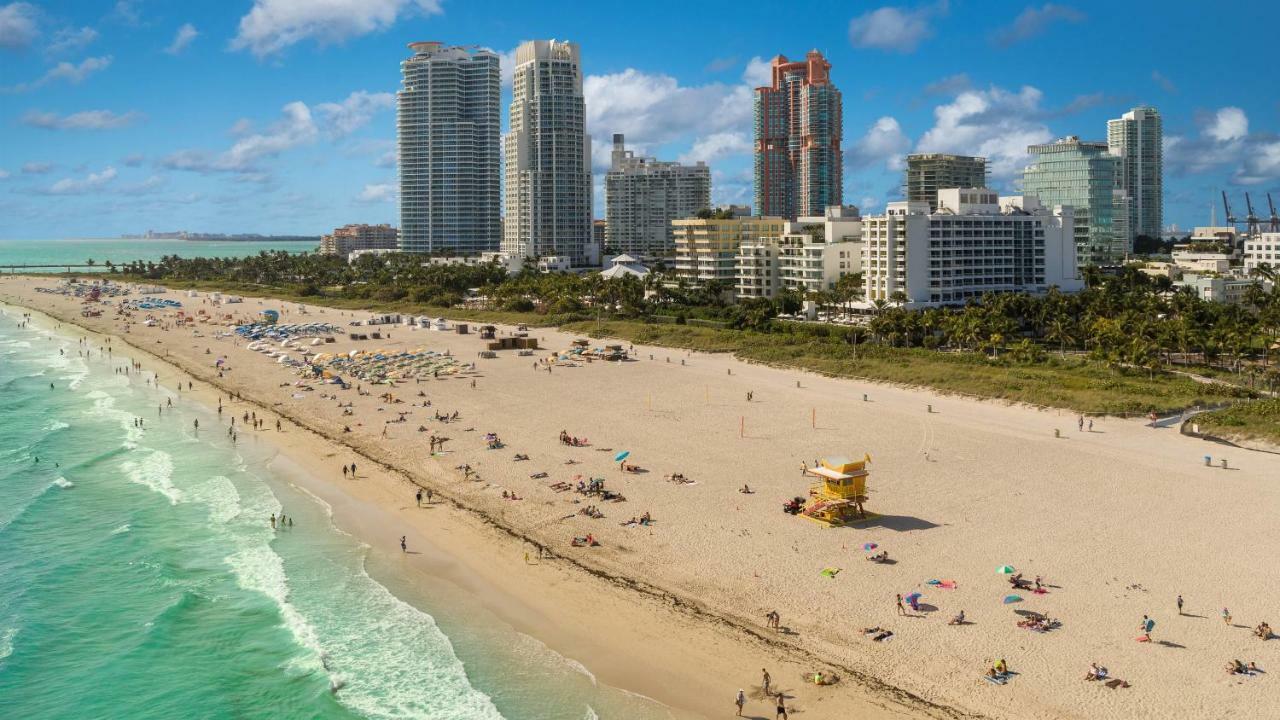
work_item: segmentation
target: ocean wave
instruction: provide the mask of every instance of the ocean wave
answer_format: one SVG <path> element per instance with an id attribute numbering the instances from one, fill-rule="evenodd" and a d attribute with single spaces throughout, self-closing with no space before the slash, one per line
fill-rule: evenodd
<path id="1" fill-rule="evenodd" d="M 583 720 L 599 720 L 599 716 L 593 708 L 589 704 L 586 708 L 586 713 Z"/>
<path id="2" fill-rule="evenodd" d="M 206 505 L 209 509 L 209 520 L 219 524 L 225 524 L 241 515 L 242 511 L 239 494 L 230 479 L 225 476 L 218 475 L 209 478 L 205 481 L 189 489 L 187 495 L 190 500 Z"/>
<path id="3" fill-rule="evenodd" d="M 14 641 L 19 629 L 11 627 L 6 629 L 0 633 L 0 662 L 12 655 L 14 648 Z"/>
<path id="4" fill-rule="evenodd" d="M 109 534 L 113 536 L 130 532 L 131 528 L 130 524 L 126 523 L 112 530 Z"/>
<path id="5" fill-rule="evenodd" d="M 115 419 L 125 432 L 124 443 L 127 448 L 135 449 L 139 440 L 143 438 L 143 429 L 135 426 L 134 422 L 137 417 L 132 413 L 115 408 L 116 398 L 104 391 L 95 389 L 87 393 L 86 398 L 93 400 L 93 409 L 85 412 L 92 416 Z"/>
<path id="6" fill-rule="evenodd" d="M 126 460 L 121 464 L 121 468 L 132 482 L 145 486 L 169 499 L 171 506 L 183 501 L 183 492 L 173 484 L 172 476 L 174 471 L 172 457 L 166 452 L 155 450 L 140 461 Z"/>
<path id="7" fill-rule="evenodd" d="M 53 432 L 71 427 L 68 423 L 61 421 L 54 420 L 45 424 L 42 429 L 46 432 Z"/>
<path id="8" fill-rule="evenodd" d="M 52 486 L 54 486 L 65 489 L 71 488 L 75 486 L 73 482 L 68 480 L 64 477 L 60 476 L 52 482 Z"/>
<path id="9" fill-rule="evenodd" d="M 327 658 L 314 628 L 290 601 L 283 560 L 268 546 L 264 544 L 256 547 L 246 547 L 226 557 L 225 561 L 232 571 L 240 587 L 260 593 L 273 601 L 281 615 L 284 625 L 290 632 L 298 644 L 309 652 L 301 662 L 295 663 L 295 669 L 305 672 L 319 671 L 328 674 L 332 685 L 341 685 L 343 679 L 328 671 Z"/>
<path id="10" fill-rule="evenodd" d="M 423 716 L 469 720 L 502 720 L 490 696 L 472 685 L 450 639 L 440 630 L 432 616 L 399 599 L 369 576 L 361 566 L 356 582 L 349 585 L 350 600 L 335 598 L 342 606 L 332 608 L 332 623 L 320 623 L 324 642 L 332 651 L 332 665 L 352 678 L 338 696 L 339 701 L 368 718 L 393 718 Z M 345 615 L 348 606 L 361 607 L 368 617 L 379 618 L 375 624 L 353 623 Z"/>

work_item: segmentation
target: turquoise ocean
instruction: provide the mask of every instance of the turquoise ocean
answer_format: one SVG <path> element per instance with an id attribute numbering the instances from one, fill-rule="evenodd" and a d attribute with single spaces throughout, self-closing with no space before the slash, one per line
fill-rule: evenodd
<path id="1" fill-rule="evenodd" d="M 166 256 L 175 255 L 186 258 L 197 257 L 239 257 L 255 255 L 262 251 L 283 250 L 296 253 L 317 250 L 318 243 L 299 241 L 273 242 L 153 240 L 106 238 L 102 239 L 66 239 L 46 240 L 0 239 L 0 265 L 17 265 L 84 264 L 93 259 L 97 271 L 106 271 L 105 263 L 109 261 L 118 265 L 136 260 L 155 262 Z M 79 268 L 75 272 L 88 272 L 90 268 Z M 40 272 L 58 272 L 51 268 Z"/>
<path id="2" fill-rule="evenodd" d="M 395 582 L 395 555 L 372 549 L 334 527 L 327 505 L 290 481 L 288 465 L 265 445 L 226 437 L 215 413 L 145 381 L 145 375 L 117 373 L 129 359 L 82 343 L 76 330 L 39 315 L 25 323 L 21 308 L 0 306 L 0 718 L 357 718 L 508 719 L 671 718 L 673 713 L 652 700 L 597 684 L 589 671 L 487 613 L 465 591 L 442 581 L 423 588 Z M 273 531 L 267 519 L 283 510 L 295 520 L 292 529 Z M 170 397 L 176 409 L 156 415 Z"/>

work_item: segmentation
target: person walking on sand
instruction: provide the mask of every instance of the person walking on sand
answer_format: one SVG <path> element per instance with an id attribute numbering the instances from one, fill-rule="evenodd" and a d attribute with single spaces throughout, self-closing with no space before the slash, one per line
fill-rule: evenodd
<path id="1" fill-rule="evenodd" d="M 342 471 L 344 478 L 346 478 L 348 473 L 348 466 L 344 464 L 342 467 Z"/>
<path id="2" fill-rule="evenodd" d="M 802 477 L 806 475 L 808 470 L 808 466 L 806 462 L 802 460 L 801 465 L 801 473 Z"/>
<path id="3" fill-rule="evenodd" d="M 771 676 L 767 669 L 762 669 L 762 688 L 763 692 L 766 696 L 770 694 Z"/>
<path id="4" fill-rule="evenodd" d="M 776 709 L 775 720 L 788 720 L 788 715 L 783 694 L 779 692 L 776 696 Z"/>
<path id="5" fill-rule="evenodd" d="M 419 488 L 416 493 L 416 505 L 421 508 L 422 502 L 423 493 L 421 488 Z"/>
<path id="6" fill-rule="evenodd" d="M 903 599 L 901 594 L 896 594 L 896 611 L 898 615 L 906 615 L 907 613 L 905 608 L 903 604 Z"/>
<path id="7" fill-rule="evenodd" d="M 740 688 L 735 698 L 734 703 L 737 709 L 736 716 L 742 716 L 746 701 L 745 692 Z"/>
<path id="8" fill-rule="evenodd" d="M 1179 594 L 1177 597 L 1176 602 L 1178 613 L 1180 616 L 1184 614 L 1183 609 L 1184 604 L 1183 597 Z"/>
<path id="9" fill-rule="evenodd" d="M 1082 415 L 1078 417 L 1078 430 L 1083 433 L 1085 420 Z"/>
<path id="10" fill-rule="evenodd" d="M 1221 613 L 1224 623 L 1230 625 L 1232 621 L 1232 617 L 1228 608 L 1224 607 Z"/>
<path id="11" fill-rule="evenodd" d="M 433 489 L 428 488 L 426 492 L 427 501 L 428 505 L 432 504 L 433 500 L 432 501 L 433 495 Z"/>
<path id="12" fill-rule="evenodd" d="M 403 552 L 407 552 L 407 540 L 405 535 L 400 538 L 400 546 Z"/>

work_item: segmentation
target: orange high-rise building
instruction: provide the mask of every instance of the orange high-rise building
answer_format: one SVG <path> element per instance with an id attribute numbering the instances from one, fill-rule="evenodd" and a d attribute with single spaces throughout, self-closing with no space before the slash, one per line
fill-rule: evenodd
<path id="1" fill-rule="evenodd" d="M 842 205 L 842 101 L 840 92 L 830 81 L 830 64 L 819 51 L 811 50 L 802 61 L 793 62 L 780 55 L 772 60 L 772 86 L 757 88 L 755 92 L 754 154 L 755 208 L 756 214 L 794 219 L 798 216 L 822 216 L 828 206 Z"/>

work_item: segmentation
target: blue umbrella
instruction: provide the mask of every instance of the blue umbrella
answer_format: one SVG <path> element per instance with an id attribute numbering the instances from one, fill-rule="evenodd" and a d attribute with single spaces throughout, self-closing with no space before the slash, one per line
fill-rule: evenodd
<path id="1" fill-rule="evenodd" d="M 622 451 L 615 456 L 614 461 L 616 462 L 620 462 L 626 459 L 630 455 L 630 451 Z"/>
<path id="2" fill-rule="evenodd" d="M 1004 604 L 1010 604 L 1022 601 L 1021 597 L 1017 595 L 1008 595 L 1003 599 Z"/>

